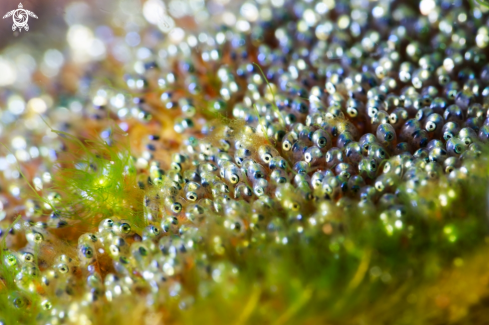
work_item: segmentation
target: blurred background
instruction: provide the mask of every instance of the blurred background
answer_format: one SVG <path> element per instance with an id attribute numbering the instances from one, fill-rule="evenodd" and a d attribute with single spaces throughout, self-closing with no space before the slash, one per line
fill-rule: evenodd
<path id="1" fill-rule="evenodd" d="M 0 20 L 0 87 L 7 86 L 18 90 L 25 89 L 26 81 L 33 81 L 38 84 L 46 84 L 47 79 L 51 81 L 59 80 L 58 86 L 73 91 L 79 86 L 76 80 L 81 76 L 75 72 L 81 69 L 86 72 L 87 63 L 107 62 L 114 66 L 128 64 L 133 51 L 142 43 L 156 47 L 173 34 L 177 40 L 184 36 L 184 31 L 201 27 L 213 13 L 223 13 L 223 9 L 231 4 L 231 0 L 216 0 L 212 1 L 196 0 L 110 0 L 106 1 L 98 0 L 79 1 L 65 0 L 21 0 L 24 9 L 34 12 L 39 19 L 28 17 L 29 31 L 12 31 L 13 18 L 9 17 Z M 0 5 L 0 13 L 2 17 L 10 11 L 18 8 L 19 0 L 1 0 Z M 152 29 L 147 33 L 149 26 L 158 27 Z"/>
<path id="2" fill-rule="evenodd" d="M 0 3 L 0 15 L 3 17 L 7 12 L 17 9 L 20 2 L 24 8 L 33 12 L 40 18 L 38 19 L 30 17 L 28 23 L 30 27 L 30 31 L 26 33 L 25 31 L 19 32 L 12 32 L 12 17 L 6 18 L 0 20 L 0 47 L 3 48 L 11 43 L 27 38 L 31 41 L 37 39 L 39 43 L 44 42 L 56 43 L 56 37 L 66 31 L 67 25 L 64 18 L 66 5 L 71 1 L 67 0 L 2 0 Z"/>

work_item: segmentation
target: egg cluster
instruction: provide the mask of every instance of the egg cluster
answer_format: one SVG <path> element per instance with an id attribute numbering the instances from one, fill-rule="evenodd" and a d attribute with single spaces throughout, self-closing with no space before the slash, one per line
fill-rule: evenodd
<path id="1" fill-rule="evenodd" d="M 350 324 L 377 322 L 383 307 L 371 306 L 372 299 L 382 297 L 395 313 L 385 313 L 381 321 L 426 324 L 463 319 L 464 314 L 448 314 L 438 295 L 423 297 L 423 286 L 438 276 L 443 268 L 463 265 L 465 256 L 486 244 L 487 143 L 489 139 L 489 64 L 487 58 L 489 35 L 487 8 L 456 1 L 422 0 L 414 5 L 400 1 L 255 1 L 246 2 L 221 15 L 236 24 L 213 24 L 199 32 L 179 28 L 155 43 L 155 27 L 147 25 L 135 47 L 120 89 L 98 82 L 75 101 L 82 115 L 61 122 L 45 110 L 41 111 L 54 123 L 52 140 L 59 150 L 38 150 L 39 166 L 33 177 L 21 165 L 18 171 L 3 168 L 15 182 L 1 198 L 2 226 L 0 317 L 1 324 L 119 324 L 214 323 L 321 323 Z M 98 132 L 98 140 L 82 140 L 86 124 Z M 433 318 L 420 320 L 415 311 L 434 306 Z M 468 308 L 465 299 L 451 299 L 451 311 Z M 21 197 L 21 179 L 33 184 Z M 210 12 L 224 10 L 218 2 L 210 1 Z M 474 290 L 473 294 L 481 297 L 488 292 Z"/>

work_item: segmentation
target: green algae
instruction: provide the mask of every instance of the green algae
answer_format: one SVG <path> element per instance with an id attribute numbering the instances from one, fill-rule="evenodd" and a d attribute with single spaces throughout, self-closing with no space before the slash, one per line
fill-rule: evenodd
<path id="1" fill-rule="evenodd" d="M 57 169 L 54 173 L 54 185 L 49 190 L 59 194 L 59 199 L 55 201 L 47 199 L 49 205 L 54 205 L 53 213 L 58 213 L 60 217 L 93 225 L 99 220 L 117 215 L 122 219 L 127 219 L 137 230 L 146 226 L 143 215 L 143 205 L 142 192 L 137 185 L 137 177 L 134 159 L 130 153 L 127 141 L 123 140 L 116 142 L 111 138 L 107 139 L 81 140 L 74 136 L 62 131 L 52 130 L 61 137 L 69 149 L 67 153 L 57 162 Z M 111 133 L 111 137 L 125 138 L 119 127 L 113 127 Z"/>

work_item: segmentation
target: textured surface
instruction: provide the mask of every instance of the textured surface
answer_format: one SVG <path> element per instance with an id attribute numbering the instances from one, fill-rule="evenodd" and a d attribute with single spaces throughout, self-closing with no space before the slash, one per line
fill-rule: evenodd
<path id="1" fill-rule="evenodd" d="M 487 324 L 488 268 L 488 123 L 489 66 L 487 60 L 489 34 L 487 9 L 479 4 L 442 1 L 290 1 L 210 2 L 149 0 L 143 3 L 127 1 L 105 3 L 103 9 L 90 14 L 97 4 L 74 2 L 65 9 L 66 37 L 56 48 L 37 48 L 32 36 L 3 50 L 0 62 L 5 72 L 0 77 L 1 138 L 0 171 L 1 261 L 0 318 L 6 324 L 324 324 Z"/>

